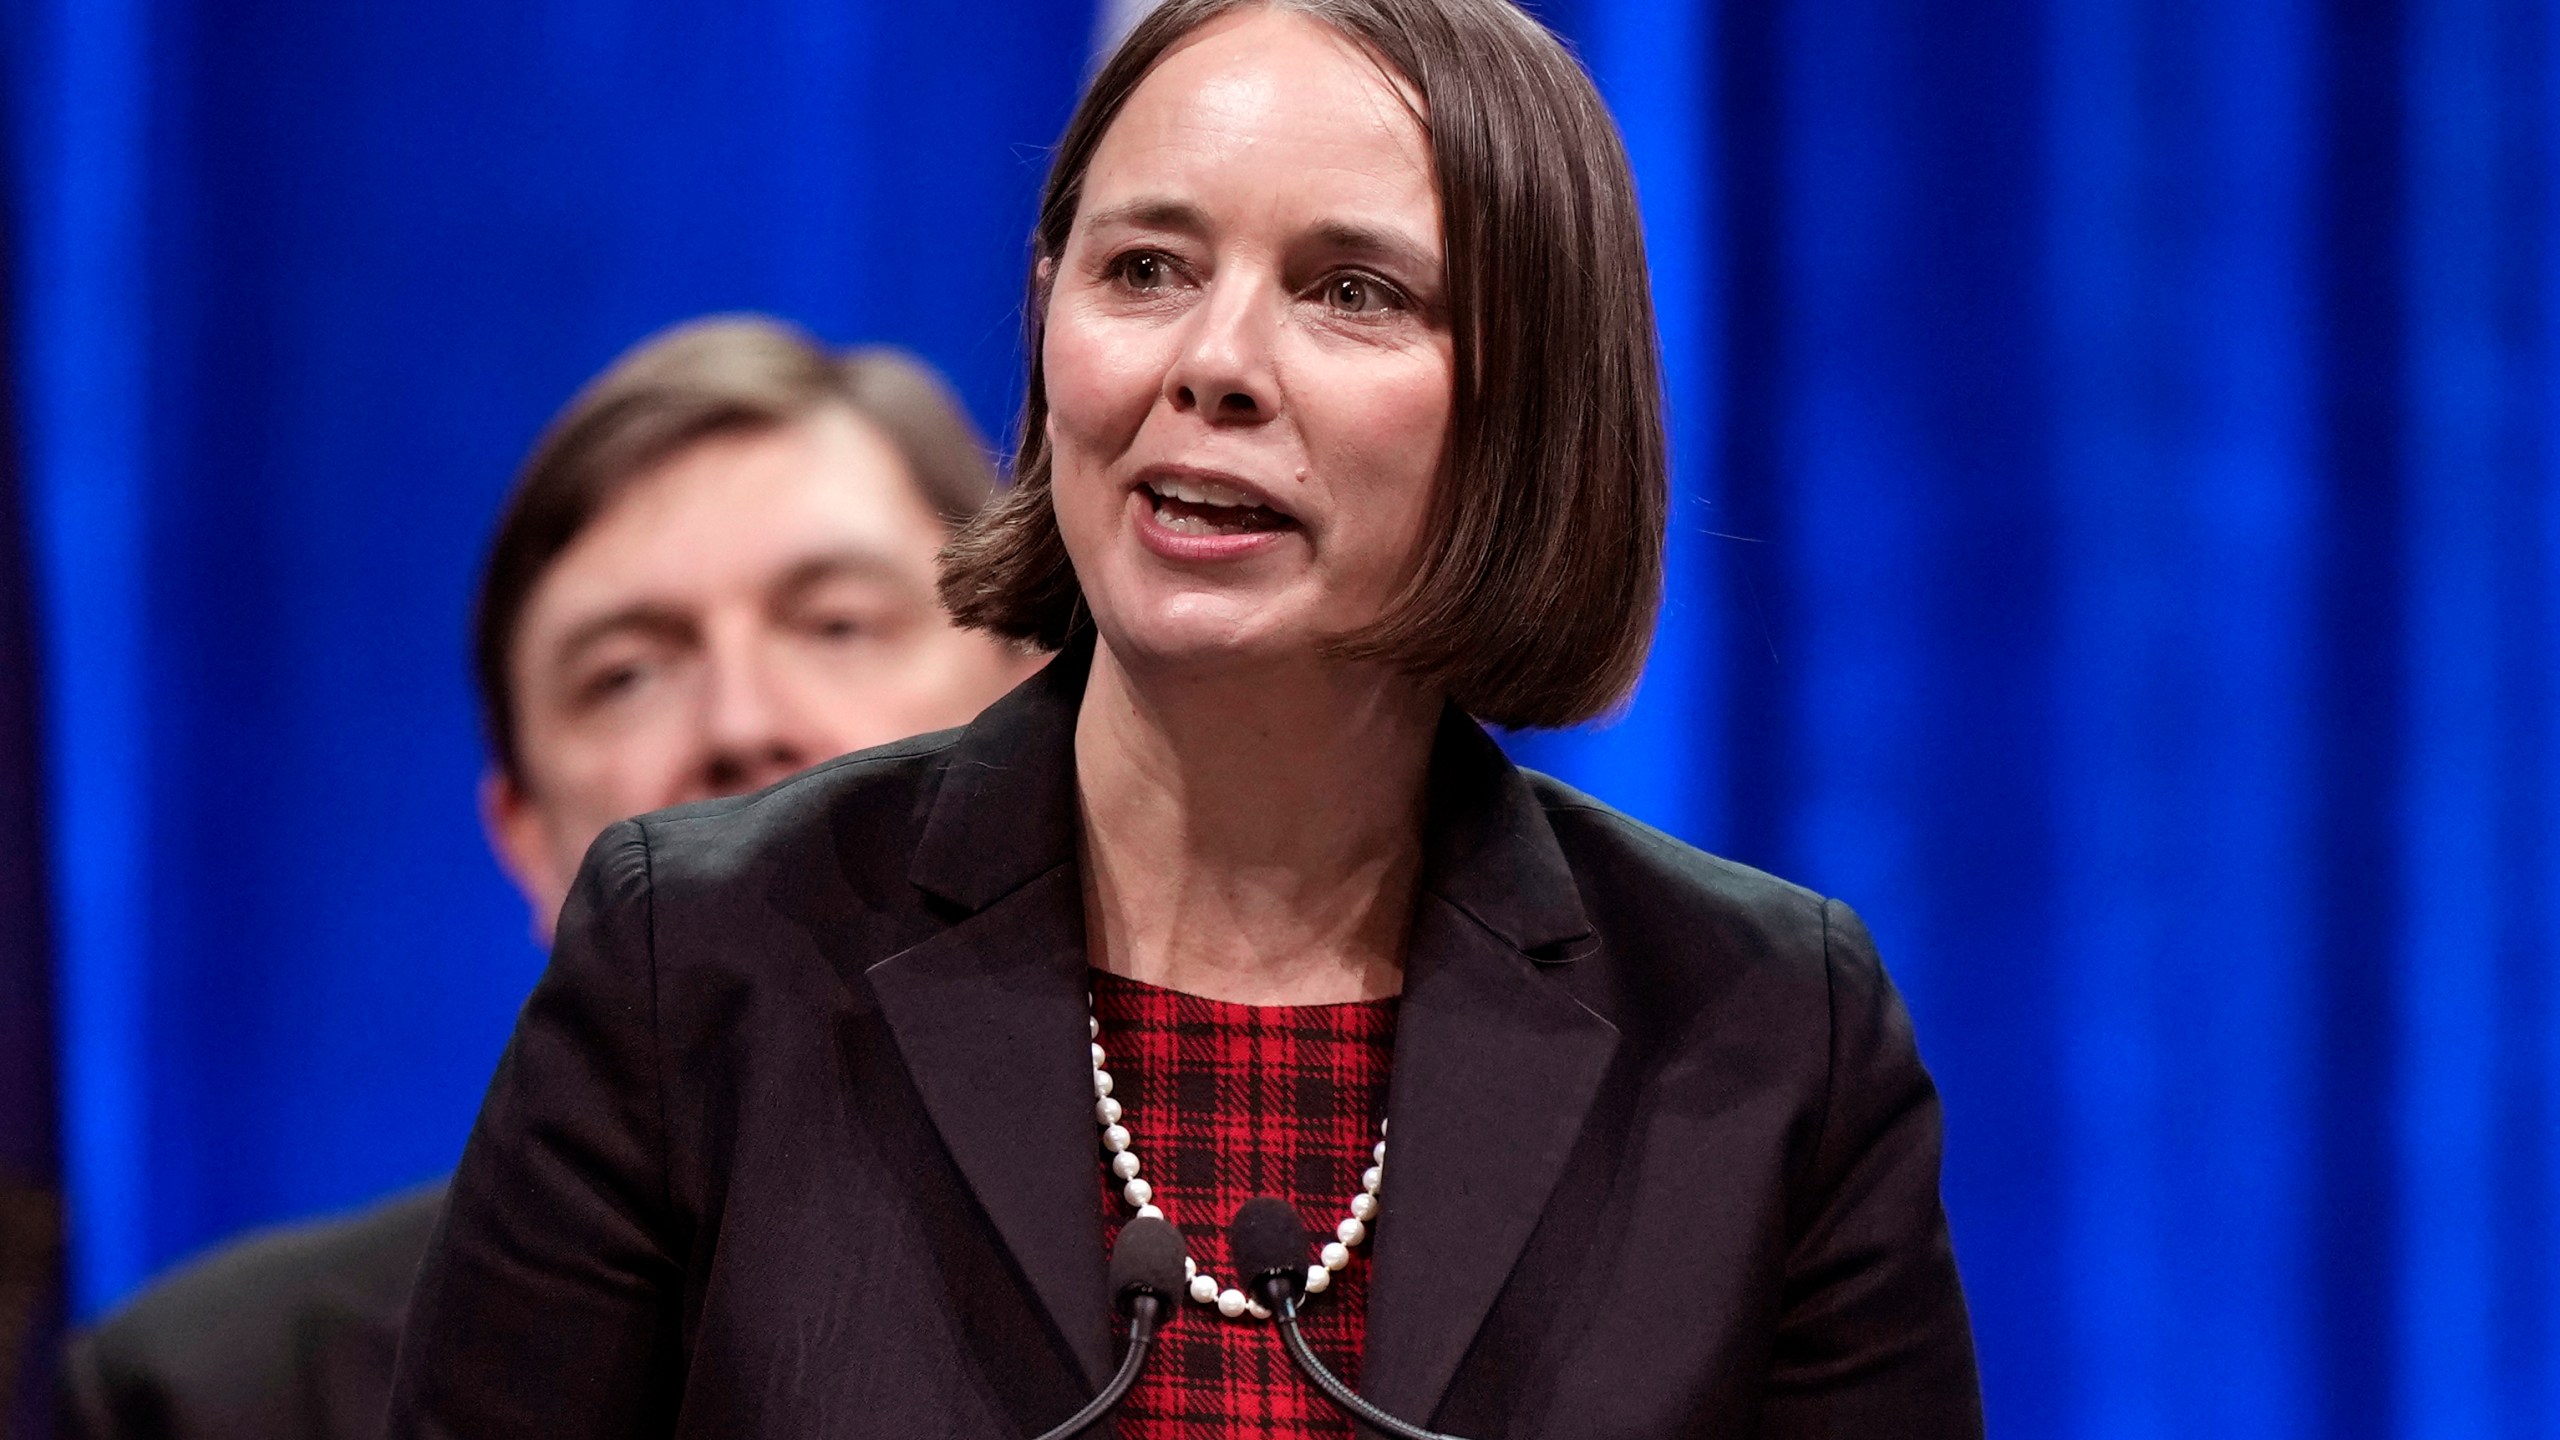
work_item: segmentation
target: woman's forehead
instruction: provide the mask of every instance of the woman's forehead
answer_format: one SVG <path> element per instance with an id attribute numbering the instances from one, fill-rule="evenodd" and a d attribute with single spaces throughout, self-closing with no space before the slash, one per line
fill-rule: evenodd
<path id="1" fill-rule="evenodd" d="M 1415 96 L 1357 42 L 1314 19 L 1286 10 L 1257 8 L 1230 14 L 1201 27 L 1169 49 L 1132 94 L 1101 140 L 1088 175 L 1088 187 L 1126 176 L 1200 175 L 1241 166 L 1318 180 L 1337 178 L 1371 189 L 1379 182 L 1430 191 L 1430 155 Z"/>

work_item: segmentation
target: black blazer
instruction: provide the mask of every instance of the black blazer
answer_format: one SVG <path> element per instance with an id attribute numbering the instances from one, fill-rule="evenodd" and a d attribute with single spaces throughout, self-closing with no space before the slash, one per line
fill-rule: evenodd
<path id="1" fill-rule="evenodd" d="M 850 756 L 760 794 L 621 823 L 597 841 L 483 1109 L 421 1276 L 394 1378 L 393 1437 L 1008 1437 L 1048 1427 L 1095 1391 L 1113 1364 L 1089 1061 L 1072 737 L 1088 656 L 1071 652 L 966 728 Z M 1395 1150 L 1376 1238 L 1363 1389 L 1388 1410 L 1466 1436 L 1960 1436 L 1981 1428 L 1972 1344 L 1939 1196 L 1940 1112 L 1902 1006 L 1846 907 L 1683 845 L 1553 781 L 1521 772 L 1454 710 L 1435 742 L 1426 847 L 1390 1084 Z"/>
<path id="2" fill-rule="evenodd" d="M 393 1197 L 352 1215 L 272 1229 L 235 1241 L 159 1280 L 67 1346 L 62 1367 L 60 1431 L 71 1440 L 370 1440 L 381 1435 L 395 1349 L 415 1276 L 444 1197 L 441 1182 Z"/>

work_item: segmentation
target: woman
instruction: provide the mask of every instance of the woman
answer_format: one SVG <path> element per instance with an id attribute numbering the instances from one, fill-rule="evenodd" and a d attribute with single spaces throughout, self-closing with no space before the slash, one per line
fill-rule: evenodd
<path id="1" fill-rule="evenodd" d="M 1059 148 L 1036 236 L 1029 401 L 1015 489 L 947 552 L 943 591 L 962 621 L 1061 650 L 1043 674 L 965 729 L 856 755 L 756 797 L 633 821 L 597 843 L 465 1157 L 403 1344 L 394 1435 L 1029 1435 L 1073 1411 L 1113 1363 L 1104 1254 L 1129 1214 L 1161 1212 L 1186 1229 L 1199 1275 L 1121 1434 L 1346 1434 L 1284 1366 L 1220 1239 L 1232 1206 L 1261 1192 L 1291 1200 L 1310 1231 L 1308 1330 L 1389 1411 L 1463 1435 L 1974 1435 L 1980 1428 L 1970 1341 L 1937 1193 L 1939 1114 L 1901 1009 L 1857 921 L 1839 905 L 1693 851 L 1505 761 L 1475 722 L 1550 726 L 1592 717 L 1632 686 L 1657 593 L 1666 486 L 1645 268 L 1623 154 L 1587 80 L 1549 36 L 1501 0 L 1171 0 L 1099 74 Z"/>

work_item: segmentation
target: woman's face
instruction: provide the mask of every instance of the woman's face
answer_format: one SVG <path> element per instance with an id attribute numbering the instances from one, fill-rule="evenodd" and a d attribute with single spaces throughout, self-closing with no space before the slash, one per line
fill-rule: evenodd
<path id="1" fill-rule="evenodd" d="M 1131 96 L 1094 153 L 1068 240 L 1051 273 L 1044 350 L 1056 514 L 1101 635 L 1124 661 L 1198 663 L 1297 656 L 1377 618 L 1414 568 L 1450 426 L 1454 363 L 1445 292 L 1442 231 L 1427 138 L 1395 81 L 1341 34 L 1296 14 L 1255 9 L 1204 26 L 1170 52 Z"/>

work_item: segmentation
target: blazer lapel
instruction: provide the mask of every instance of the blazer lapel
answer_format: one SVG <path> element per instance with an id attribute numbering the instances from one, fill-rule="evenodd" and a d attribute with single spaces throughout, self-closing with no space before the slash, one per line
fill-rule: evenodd
<path id="1" fill-rule="evenodd" d="M 1617 1046 L 1617 1030 L 1543 971 L 1587 954 L 1591 932 L 1571 876 L 1534 792 L 1480 730 L 1453 711 L 1436 748 L 1426 873 L 1409 952 L 1389 1097 L 1389 1152 L 1374 1263 L 1362 1388 L 1382 1408 L 1420 1423 L 1433 1414 L 1532 1230 L 1580 1135 L 1586 1113 Z"/>
<path id="2" fill-rule="evenodd" d="M 991 709 L 952 746 L 909 876 L 913 883 L 966 912 L 952 927 L 869 967 L 865 978 L 947 1151 L 1094 1388 L 1111 1373 L 1110 1338 L 1089 1054 L 1086 943 L 1078 867 L 1072 737 L 1087 655 L 1073 650 Z"/>
<path id="3" fill-rule="evenodd" d="M 924 1105 L 954 1162 L 1093 1386 L 1109 1375 L 1109 1329 L 1086 1020 L 1085 949 L 1076 870 L 1063 865 L 947 931 L 868 969 L 870 985 Z"/>

